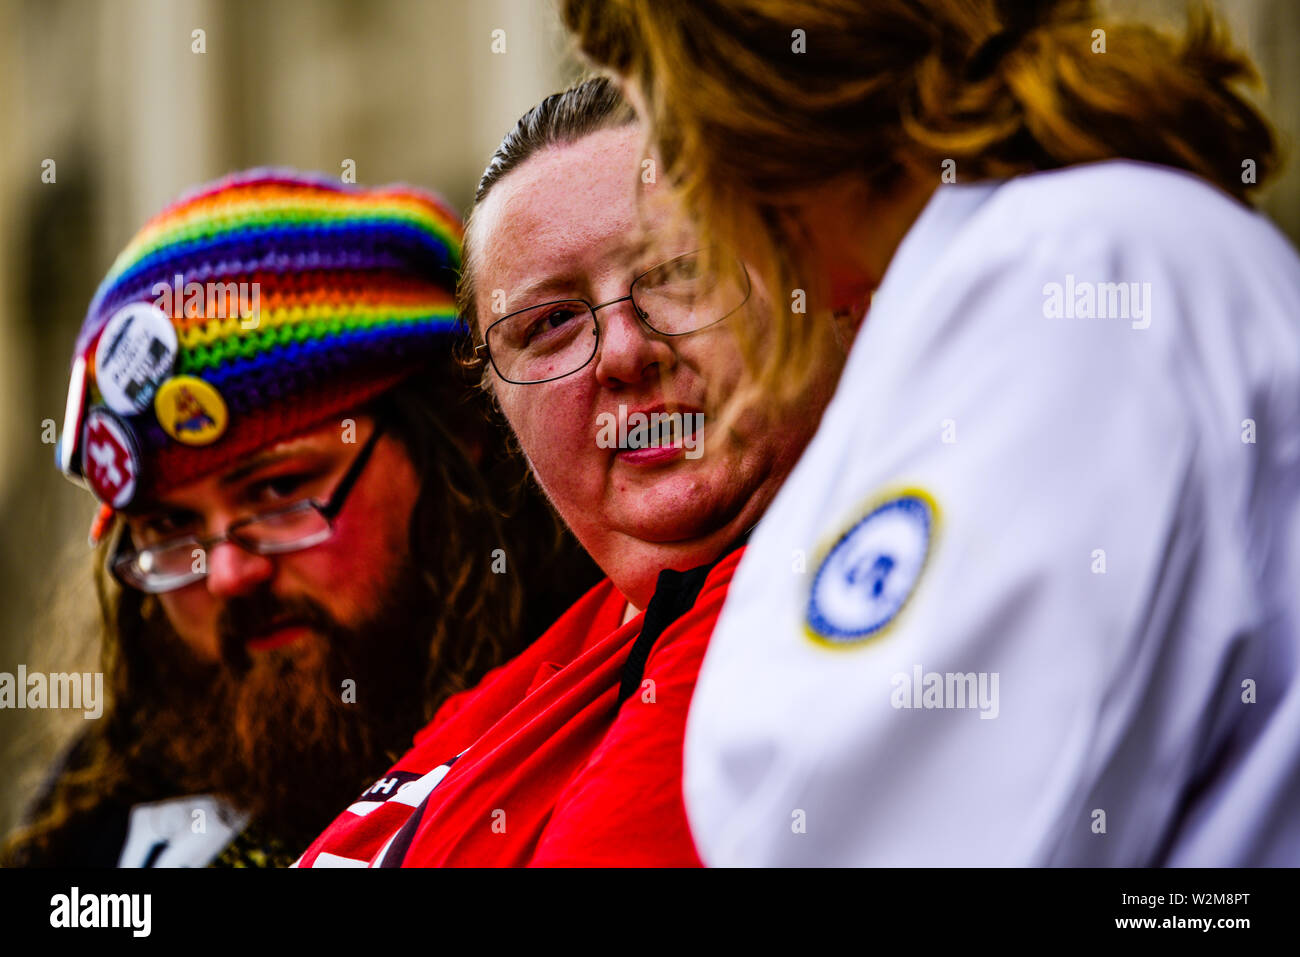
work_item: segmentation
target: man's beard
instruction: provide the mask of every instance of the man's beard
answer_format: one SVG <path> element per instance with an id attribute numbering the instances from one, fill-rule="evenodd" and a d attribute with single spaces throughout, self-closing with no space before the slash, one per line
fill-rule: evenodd
<path id="1" fill-rule="evenodd" d="M 188 674 L 161 743 L 175 783 L 189 793 L 213 793 L 249 813 L 263 830 L 294 850 L 310 841 L 409 746 L 414 733 L 423 723 L 423 701 L 437 604 L 414 570 L 407 566 L 376 603 L 375 615 L 353 629 L 340 625 L 321 605 L 303 596 L 281 601 L 266 590 L 229 600 L 217 623 L 223 662 L 216 666 L 188 662 L 180 669 Z M 282 626 L 284 622 L 306 626 L 310 631 L 285 647 L 250 653 L 244 642 Z"/>

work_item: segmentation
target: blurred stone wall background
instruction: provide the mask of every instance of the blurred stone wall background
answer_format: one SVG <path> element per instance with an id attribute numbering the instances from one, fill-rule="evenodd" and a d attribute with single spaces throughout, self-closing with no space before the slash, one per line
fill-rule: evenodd
<path id="1" fill-rule="evenodd" d="M 0 0 L 0 494 L 0 671 L 95 670 L 94 605 L 85 535 L 94 510 L 88 495 L 57 477 L 52 447 L 42 441 L 47 419 L 61 426 L 71 345 L 93 291 L 115 255 L 140 225 L 184 189 L 227 172 L 254 165 L 287 165 L 339 175 L 345 160 L 355 160 L 357 181 L 368 184 L 401 180 L 435 188 L 464 212 L 487 158 L 520 114 L 544 95 L 564 87 L 580 71 L 547 0 L 18 0 Z M 1271 88 L 1265 104 L 1292 145 L 1300 115 L 1300 4 L 1292 0 L 1222 0 L 1220 5 L 1238 40 L 1253 51 Z M 8 830 L 60 739 L 82 720 L 80 712 L 0 711 L 0 834 Z M 1294 239 L 1300 239 L 1300 172 L 1293 161 L 1265 207 Z M 1111 0 L 1114 7 L 1180 23 L 1182 0 Z M 55 161 L 55 183 L 42 183 L 42 163 Z M 494 30 L 505 30 L 505 53 L 492 52 Z M 195 31 L 202 29 L 205 52 L 194 53 Z"/>

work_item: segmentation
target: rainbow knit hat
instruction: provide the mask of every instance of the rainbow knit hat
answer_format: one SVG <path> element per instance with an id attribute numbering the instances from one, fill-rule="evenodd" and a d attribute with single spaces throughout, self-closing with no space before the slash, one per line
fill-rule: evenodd
<path id="1" fill-rule="evenodd" d="M 191 192 L 150 220 L 117 258 L 93 298 L 76 343 L 65 423 L 56 456 L 65 475 L 84 482 L 104 504 L 93 539 L 108 516 L 229 465 L 258 448 L 312 429 L 380 394 L 436 356 L 448 355 L 451 337 L 462 332 L 453 301 L 463 234 L 460 219 L 440 198 L 405 185 L 363 188 L 288 170 L 259 169 L 236 174 Z"/>

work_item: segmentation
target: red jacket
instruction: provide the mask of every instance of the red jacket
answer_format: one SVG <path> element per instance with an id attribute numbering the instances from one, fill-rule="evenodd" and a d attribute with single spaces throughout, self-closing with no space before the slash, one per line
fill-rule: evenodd
<path id="1" fill-rule="evenodd" d="M 662 574 L 654 599 L 643 613 L 621 625 L 626 601 L 608 579 L 593 588 L 522 654 L 487 675 L 476 688 L 450 698 L 416 738 L 414 748 L 313 842 L 296 866 L 421 866 L 468 865 L 699 866 L 689 831 L 681 792 L 683 739 L 688 708 L 703 655 L 743 548 L 737 549 L 706 571 Z M 642 655 L 651 639 L 643 672 L 624 673 L 634 645 Z M 619 704 L 620 681 L 627 682 L 630 695 Z M 636 642 L 648 622 L 646 640 Z M 673 594 L 686 582 L 685 594 Z"/>

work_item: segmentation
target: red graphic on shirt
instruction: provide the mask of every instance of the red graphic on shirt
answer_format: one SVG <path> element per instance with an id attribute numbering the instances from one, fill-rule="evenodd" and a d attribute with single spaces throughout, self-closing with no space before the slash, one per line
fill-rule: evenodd
<path id="1" fill-rule="evenodd" d="M 119 425 L 105 415 L 92 412 L 86 427 L 86 448 L 83 465 L 85 476 L 92 490 L 103 501 L 115 507 L 127 504 L 134 494 L 137 474 L 136 463 L 132 450 Z"/>

